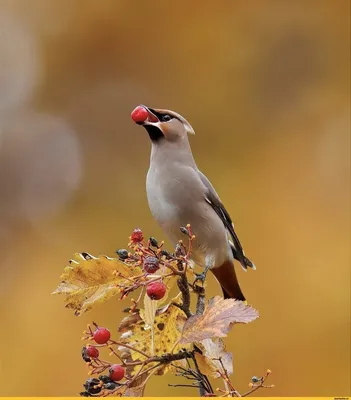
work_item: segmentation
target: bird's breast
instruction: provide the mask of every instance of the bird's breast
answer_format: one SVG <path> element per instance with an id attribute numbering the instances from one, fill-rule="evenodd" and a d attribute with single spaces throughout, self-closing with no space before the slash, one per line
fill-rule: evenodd
<path id="1" fill-rule="evenodd" d="M 228 257 L 229 247 L 225 227 L 212 208 L 205 200 L 205 190 L 196 170 L 185 168 L 158 169 L 150 167 L 147 179 L 147 195 L 150 208 L 152 214 L 174 246 L 181 239 L 185 239 L 179 228 L 189 223 L 196 237 L 193 243 L 193 257 L 195 262 L 199 265 L 204 265 L 206 257 L 213 257 L 215 265 Z"/>

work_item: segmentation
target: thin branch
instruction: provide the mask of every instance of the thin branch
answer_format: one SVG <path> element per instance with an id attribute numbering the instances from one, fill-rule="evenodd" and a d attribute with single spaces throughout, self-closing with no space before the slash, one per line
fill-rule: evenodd
<path id="1" fill-rule="evenodd" d="M 197 388 L 201 389 L 201 385 L 191 384 L 168 384 L 168 386 L 173 387 L 186 387 Z"/>
<path id="2" fill-rule="evenodd" d="M 198 295 L 196 307 L 196 315 L 202 315 L 204 311 L 205 307 L 205 292 L 204 288 L 199 286 L 195 286 L 194 289 Z"/>
<path id="3" fill-rule="evenodd" d="M 109 341 L 109 344 L 113 344 L 124 347 L 128 348 L 139 353 L 145 357 L 147 358 L 151 357 L 142 351 L 135 348 L 134 347 L 127 344 L 112 340 L 113 341 Z"/>
<path id="4" fill-rule="evenodd" d="M 192 316 L 192 314 L 190 310 L 190 303 L 191 301 L 189 287 L 186 275 L 181 275 L 177 281 L 177 283 L 178 287 L 182 294 L 182 305 L 178 308 L 181 308 L 184 312 L 188 318 Z"/>
<path id="5" fill-rule="evenodd" d="M 202 374 L 200 370 L 194 354 L 193 352 L 193 357 L 192 357 L 196 370 L 196 371 L 201 379 L 199 381 L 200 384 L 199 393 L 202 398 L 207 392 L 211 393 L 214 391 L 213 390 L 208 379 L 206 375 Z"/>
<path id="6" fill-rule="evenodd" d="M 275 385 L 265 386 L 264 383 L 268 377 L 271 373 L 270 369 L 269 371 L 268 369 L 265 376 L 261 378 L 260 382 L 256 385 L 253 385 L 252 389 L 241 395 L 241 397 L 245 397 L 251 394 L 261 388 L 273 388 L 274 386 Z"/>

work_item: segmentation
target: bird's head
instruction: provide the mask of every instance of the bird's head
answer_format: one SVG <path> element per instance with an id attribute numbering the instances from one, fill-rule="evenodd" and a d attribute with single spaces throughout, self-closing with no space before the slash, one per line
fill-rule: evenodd
<path id="1" fill-rule="evenodd" d="M 187 134 L 196 134 L 187 120 L 177 113 L 173 111 L 160 109 L 155 109 L 147 107 L 144 105 L 137 106 L 130 115 L 135 123 L 143 126 L 147 131 L 151 139 L 154 143 L 162 140 L 173 141 L 175 142 L 180 140 L 187 136 Z"/>

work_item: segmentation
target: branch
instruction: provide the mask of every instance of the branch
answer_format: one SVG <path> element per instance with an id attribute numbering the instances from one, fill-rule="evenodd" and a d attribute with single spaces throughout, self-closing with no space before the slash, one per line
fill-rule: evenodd
<path id="1" fill-rule="evenodd" d="M 182 294 L 182 305 L 174 304 L 182 310 L 183 310 L 187 317 L 188 318 L 192 316 L 192 314 L 190 310 L 190 303 L 191 301 L 189 287 L 187 279 L 185 274 L 182 274 L 177 281 L 178 288 L 179 288 Z"/>
<path id="2" fill-rule="evenodd" d="M 194 354 L 193 352 L 193 360 L 196 370 L 196 371 L 201 379 L 200 381 L 199 379 L 200 384 L 199 391 L 200 397 L 202 397 L 207 393 L 212 393 L 213 390 L 208 379 L 206 375 L 202 374 L 200 370 Z"/>
<path id="3" fill-rule="evenodd" d="M 177 353 L 174 354 L 170 353 L 163 354 L 162 356 L 156 356 L 152 357 L 145 361 L 148 363 L 153 362 L 159 362 L 162 364 L 167 364 L 177 360 L 188 359 L 188 358 L 193 359 L 194 355 L 194 350 L 192 351 L 188 351 L 182 350 Z"/>
<path id="4" fill-rule="evenodd" d="M 204 311 L 205 307 L 205 292 L 204 288 L 196 285 L 195 287 L 194 285 L 194 291 L 197 293 L 198 297 L 196 307 L 196 315 L 202 315 Z"/>

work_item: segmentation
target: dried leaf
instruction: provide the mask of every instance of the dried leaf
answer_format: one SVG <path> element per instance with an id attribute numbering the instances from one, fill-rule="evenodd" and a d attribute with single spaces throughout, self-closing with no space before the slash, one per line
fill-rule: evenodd
<path id="1" fill-rule="evenodd" d="M 132 386 L 129 388 L 127 388 L 125 394 L 124 392 L 124 397 L 144 397 L 145 384 L 143 384 L 139 386 Z"/>
<path id="2" fill-rule="evenodd" d="M 150 377 L 156 373 L 158 369 L 159 368 L 155 368 L 148 373 L 143 374 L 139 377 L 138 377 L 133 381 L 131 383 L 124 393 L 123 397 L 144 397 L 144 392 L 146 384 Z"/>
<path id="3" fill-rule="evenodd" d="M 182 310 L 172 304 L 169 304 L 157 310 L 153 325 L 154 333 L 154 355 L 160 356 L 166 353 L 172 353 L 177 352 L 186 346 L 178 344 L 186 318 Z M 122 333 L 121 342 L 128 344 L 139 350 L 151 355 L 150 351 L 152 336 L 152 330 L 147 326 L 145 326 L 145 322 L 138 313 L 139 318 L 128 316 L 121 323 L 118 330 Z M 139 353 L 132 350 L 131 354 L 134 361 L 145 358 Z M 179 297 L 171 301 L 174 302 L 179 301 Z M 163 370 L 164 374 L 168 369 L 168 367 Z"/>
<path id="4" fill-rule="evenodd" d="M 74 255 L 74 259 L 70 261 L 70 265 L 65 268 L 61 278 L 61 282 L 52 294 L 65 294 L 65 307 L 74 309 L 76 316 L 88 311 L 96 304 L 105 302 L 118 293 L 128 284 L 127 280 L 115 275 L 113 271 L 117 271 L 127 277 L 139 275 L 143 272 L 139 267 L 126 265 L 116 258 L 112 258 L 105 256 L 95 257 L 85 253 L 78 253 Z"/>
<path id="5" fill-rule="evenodd" d="M 220 375 L 217 370 L 224 372 L 221 364 L 218 359 L 220 358 L 225 369 L 228 374 L 233 374 L 233 369 L 232 354 L 225 351 L 225 348 L 223 340 L 219 338 L 212 339 L 206 339 L 202 341 L 197 346 L 202 350 L 202 354 L 198 353 L 195 353 L 195 356 L 198 363 L 200 369 L 204 374 L 217 379 Z"/>
<path id="6" fill-rule="evenodd" d="M 224 299 L 219 296 L 216 296 L 209 301 L 203 315 L 196 315 L 188 319 L 185 323 L 180 343 L 186 343 L 199 342 L 205 339 L 216 337 L 222 337 L 226 336 L 230 329 L 231 324 L 236 323 L 247 323 L 256 319 L 259 315 L 257 311 L 243 302 L 233 299 Z"/>

